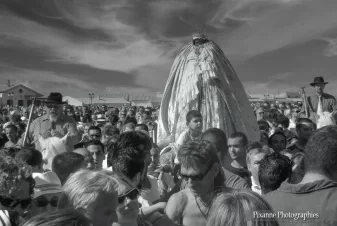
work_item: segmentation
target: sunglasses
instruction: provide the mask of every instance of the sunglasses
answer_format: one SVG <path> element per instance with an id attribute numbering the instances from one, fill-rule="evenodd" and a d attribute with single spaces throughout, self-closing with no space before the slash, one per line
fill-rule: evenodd
<path id="1" fill-rule="evenodd" d="M 98 138 L 102 136 L 99 134 L 93 134 L 88 136 L 93 137 L 94 137 Z"/>
<path id="2" fill-rule="evenodd" d="M 0 201 L 2 205 L 11 209 L 13 209 L 20 204 L 22 209 L 27 209 L 30 205 L 32 201 L 32 199 L 31 198 L 23 200 L 16 199 L 4 197 L 0 197 Z"/>
<path id="3" fill-rule="evenodd" d="M 131 200 L 136 200 L 138 198 L 139 194 L 139 190 L 135 189 L 133 190 L 127 194 L 123 196 L 118 197 L 118 202 L 119 204 L 123 204 L 124 203 L 126 198 L 127 198 Z"/>
<path id="4" fill-rule="evenodd" d="M 206 172 L 202 174 L 196 175 L 191 176 L 182 174 L 181 173 L 179 170 L 178 175 L 181 179 L 182 179 L 186 181 L 189 181 L 187 180 L 191 179 L 191 181 L 199 181 L 203 180 L 205 176 L 206 176 L 212 167 L 210 167 Z"/>
<path id="5" fill-rule="evenodd" d="M 34 198 L 34 203 L 35 203 L 37 207 L 44 207 L 48 205 L 49 204 L 53 207 L 57 207 L 59 197 L 57 196 L 52 197 L 49 201 L 45 196 L 41 195 L 43 196 L 40 196 L 35 199 Z"/>

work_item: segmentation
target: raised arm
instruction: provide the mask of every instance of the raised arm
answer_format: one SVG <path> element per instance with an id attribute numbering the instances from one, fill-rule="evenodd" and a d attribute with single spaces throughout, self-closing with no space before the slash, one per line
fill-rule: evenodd
<path id="1" fill-rule="evenodd" d="M 184 193 L 180 192 L 179 192 L 172 195 L 167 204 L 165 209 L 165 213 L 168 218 L 177 224 L 181 223 L 183 216 L 183 212 L 185 208 L 187 200 L 187 198 Z"/>

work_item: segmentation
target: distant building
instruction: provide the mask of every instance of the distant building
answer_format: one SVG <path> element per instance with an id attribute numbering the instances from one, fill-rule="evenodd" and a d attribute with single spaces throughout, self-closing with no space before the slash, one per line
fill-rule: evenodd
<path id="1" fill-rule="evenodd" d="M 3 107 L 8 105 L 11 106 L 20 106 L 27 107 L 31 105 L 33 100 L 31 99 L 34 97 L 42 97 L 43 95 L 32 89 L 28 83 L 26 84 L 22 84 L 12 85 L 8 82 L 7 85 L 0 85 L 0 106 Z M 37 100 L 35 105 L 40 105 L 41 101 Z"/>
<path id="2" fill-rule="evenodd" d="M 247 94 L 248 98 L 250 102 L 277 102 L 275 101 L 282 102 L 295 102 L 302 101 L 301 94 L 298 92 L 285 92 L 277 95 L 273 94 Z"/>

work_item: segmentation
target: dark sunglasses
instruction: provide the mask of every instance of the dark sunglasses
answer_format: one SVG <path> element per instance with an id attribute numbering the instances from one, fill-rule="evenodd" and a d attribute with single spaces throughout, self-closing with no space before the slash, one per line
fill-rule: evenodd
<path id="1" fill-rule="evenodd" d="M 98 138 L 102 136 L 99 134 L 93 134 L 88 136 L 93 137 L 97 137 Z"/>
<path id="2" fill-rule="evenodd" d="M 191 176 L 186 175 L 182 174 L 181 173 L 179 170 L 178 175 L 181 179 L 182 179 L 186 181 L 188 181 L 190 179 L 193 181 L 200 181 L 204 179 L 204 178 L 208 173 L 212 167 L 209 167 L 207 171 L 205 173 L 197 175 Z"/>
<path id="3" fill-rule="evenodd" d="M 31 198 L 23 200 L 16 199 L 4 197 L 0 197 L 0 201 L 2 205 L 11 209 L 13 209 L 20 204 L 22 209 L 27 209 L 30 205 L 32 201 L 32 199 Z"/>
<path id="4" fill-rule="evenodd" d="M 41 195 L 43 196 L 40 196 L 35 199 L 34 198 L 34 203 L 35 203 L 37 207 L 44 207 L 48 205 L 49 204 L 53 207 L 57 207 L 59 197 L 57 196 L 52 197 L 49 201 L 45 196 Z"/>
<path id="5" fill-rule="evenodd" d="M 123 196 L 118 197 L 118 202 L 119 204 L 123 204 L 124 203 L 126 198 L 129 198 L 131 200 L 136 200 L 138 198 L 139 194 L 139 190 L 135 189 L 133 190 L 127 194 Z"/>

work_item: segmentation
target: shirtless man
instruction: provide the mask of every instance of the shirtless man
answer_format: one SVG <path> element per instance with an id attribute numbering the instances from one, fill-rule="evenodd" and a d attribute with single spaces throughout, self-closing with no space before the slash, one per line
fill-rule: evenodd
<path id="1" fill-rule="evenodd" d="M 214 191 L 225 187 L 224 184 L 224 177 L 223 172 L 221 169 L 221 164 L 214 147 L 209 141 L 192 141 L 182 146 L 178 153 L 178 159 L 181 165 L 180 176 L 182 178 L 187 182 L 187 188 L 171 196 L 167 204 L 165 211 L 166 215 L 173 221 L 178 224 L 186 226 L 202 226 L 206 225 L 208 212 L 212 196 L 214 195 Z"/>

